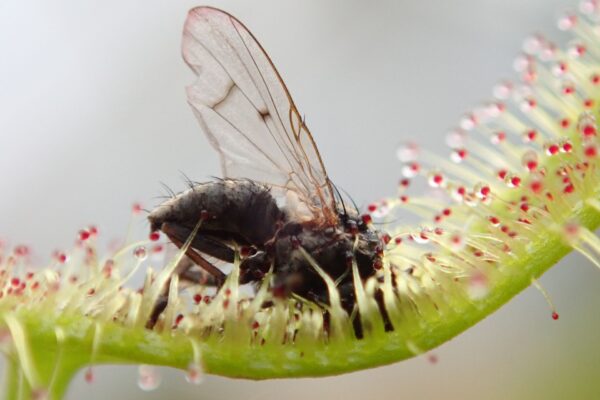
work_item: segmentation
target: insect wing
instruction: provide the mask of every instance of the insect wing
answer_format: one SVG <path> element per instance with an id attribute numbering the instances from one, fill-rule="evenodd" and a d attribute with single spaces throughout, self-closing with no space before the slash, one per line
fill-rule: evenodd
<path id="1" fill-rule="evenodd" d="M 197 80 L 187 88 L 188 100 L 210 142 L 220 155 L 224 178 L 245 178 L 268 184 L 285 195 L 292 191 L 310 211 L 314 218 L 324 218 L 326 223 L 334 224 L 336 219 L 334 194 L 316 145 L 280 76 L 262 47 L 240 21 L 225 12 L 208 7 L 199 7 L 190 11 L 184 27 L 182 50 L 184 59 L 197 76 Z"/>

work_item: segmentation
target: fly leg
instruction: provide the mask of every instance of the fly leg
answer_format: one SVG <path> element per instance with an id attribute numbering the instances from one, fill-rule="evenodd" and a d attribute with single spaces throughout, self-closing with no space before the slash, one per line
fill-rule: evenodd
<path id="1" fill-rule="evenodd" d="M 234 262 L 235 252 L 216 238 L 205 235 L 196 235 L 192 240 L 185 252 L 186 256 L 175 269 L 174 274 L 177 274 L 181 279 L 189 282 L 211 286 L 221 287 L 225 281 L 227 275 L 203 257 L 198 251 L 227 262 Z M 161 229 L 177 247 L 181 249 L 188 238 L 192 231 L 186 227 L 167 223 L 163 223 Z M 148 321 L 146 327 L 151 329 L 156 323 L 160 315 L 164 310 L 168 303 L 168 294 L 169 280 L 166 284 L 156 303 Z M 206 273 L 191 270 L 194 265 L 201 267 Z"/>

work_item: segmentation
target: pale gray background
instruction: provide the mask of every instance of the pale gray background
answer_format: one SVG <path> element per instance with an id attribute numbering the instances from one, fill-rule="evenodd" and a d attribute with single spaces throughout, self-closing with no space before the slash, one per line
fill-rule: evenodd
<path id="1" fill-rule="evenodd" d="M 205 141 L 186 103 L 183 88 L 192 78 L 179 56 L 180 33 L 187 9 L 199 4 L 193 1 L 38 1 L 1 0 L 0 9 L 0 237 L 12 243 L 32 243 L 39 262 L 46 261 L 51 249 L 69 247 L 78 228 L 94 222 L 106 238 L 124 234 L 131 202 L 139 200 L 149 207 L 156 203 L 160 180 L 177 189 L 183 187 L 179 170 L 198 180 L 219 174 L 217 158 Z M 524 37 L 537 29 L 559 38 L 554 21 L 560 10 L 577 5 L 573 0 L 371 1 L 215 1 L 209 4 L 228 10 L 245 22 L 262 42 L 283 75 L 316 138 L 331 177 L 363 204 L 379 196 L 394 193 L 400 167 L 393 152 L 397 143 L 414 137 L 430 149 L 442 149 L 444 131 L 456 124 L 462 112 L 490 95 L 492 85 L 501 78 L 512 76 L 511 65 Z M 209 377 L 199 388 L 186 384 L 180 371 L 163 370 L 163 384 L 158 391 L 145 395 L 136 386 L 136 367 L 108 367 L 96 369 L 96 383 L 88 386 L 80 375 L 71 388 L 69 399 L 179 398 L 184 399 L 263 399 L 378 398 L 511 399 L 591 398 L 600 393 L 600 347 L 597 342 L 600 331 L 600 274 L 580 257 L 572 255 L 541 279 L 559 308 L 560 320 L 553 322 L 542 296 L 531 288 L 484 322 L 435 351 L 440 361 L 432 366 L 424 357 L 386 367 L 333 378 L 255 382 Z"/>

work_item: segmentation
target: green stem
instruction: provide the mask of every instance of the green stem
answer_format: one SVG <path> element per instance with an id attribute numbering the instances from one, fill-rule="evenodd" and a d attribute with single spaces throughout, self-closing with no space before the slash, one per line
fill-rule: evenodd
<path id="1" fill-rule="evenodd" d="M 22 372 L 19 364 L 16 360 L 11 357 L 6 357 L 5 362 L 4 394 L 3 398 L 6 400 L 16 400 L 20 398 L 20 388 L 22 380 Z"/>

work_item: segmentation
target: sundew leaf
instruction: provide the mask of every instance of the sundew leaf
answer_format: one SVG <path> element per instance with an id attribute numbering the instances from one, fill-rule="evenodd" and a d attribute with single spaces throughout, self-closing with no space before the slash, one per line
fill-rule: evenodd
<path id="1" fill-rule="evenodd" d="M 348 257 L 348 272 L 353 278 L 356 302 L 355 312 L 349 313 L 342 306 L 336 282 L 300 243 L 295 256 L 304 258 L 326 284 L 329 302 L 320 303 L 294 296 L 282 297 L 275 294 L 270 280 L 278 271 L 271 269 L 253 291 L 244 290 L 239 283 L 239 267 L 244 254 L 237 254 L 224 284 L 217 290 L 206 285 L 187 285 L 173 274 L 200 228 L 200 223 L 177 254 L 161 263 L 148 256 L 165 250 L 156 233 L 150 240 L 128 244 L 114 254 L 98 255 L 95 229 L 81 230 L 78 247 L 68 253 L 57 253 L 50 266 L 34 270 L 27 268 L 27 248 L 3 249 L 0 265 L 0 305 L 2 348 L 9 359 L 7 397 L 60 398 L 76 370 L 95 364 L 137 364 L 170 366 L 187 371 L 190 382 L 198 382 L 203 373 L 254 379 L 333 375 L 396 362 L 431 350 L 485 318 L 529 285 L 573 249 L 580 252 L 598 266 L 599 239 L 593 232 L 600 224 L 597 105 L 600 100 L 600 51 L 597 47 L 597 7 L 589 5 L 581 16 L 565 15 L 558 26 L 575 37 L 568 48 L 562 50 L 539 35 L 528 38 L 517 64 L 519 82 L 504 82 L 495 87 L 493 100 L 468 112 L 446 140 L 451 147 L 449 159 L 420 150 L 414 144 L 397 149 L 404 175 L 394 196 L 373 201 L 361 219 L 367 224 L 396 220 L 396 216 L 412 213 L 423 220 L 418 226 L 393 225 L 380 237 L 385 246 L 373 277 L 361 279 L 355 256 Z M 193 24 L 198 14 L 243 26 L 226 13 L 206 7 L 192 10 L 186 26 Z M 151 328 L 147 323 L 160 296 L 168 293 L 168 304 Z M 136 270 L 147 271 L 142 288 L 128 282 Z M 417 194 L 410 185 L 416 179 L 426 179 L 429 190 Z M 148 387 L 152 386 L 150 369 L 144 368 Z"/>

